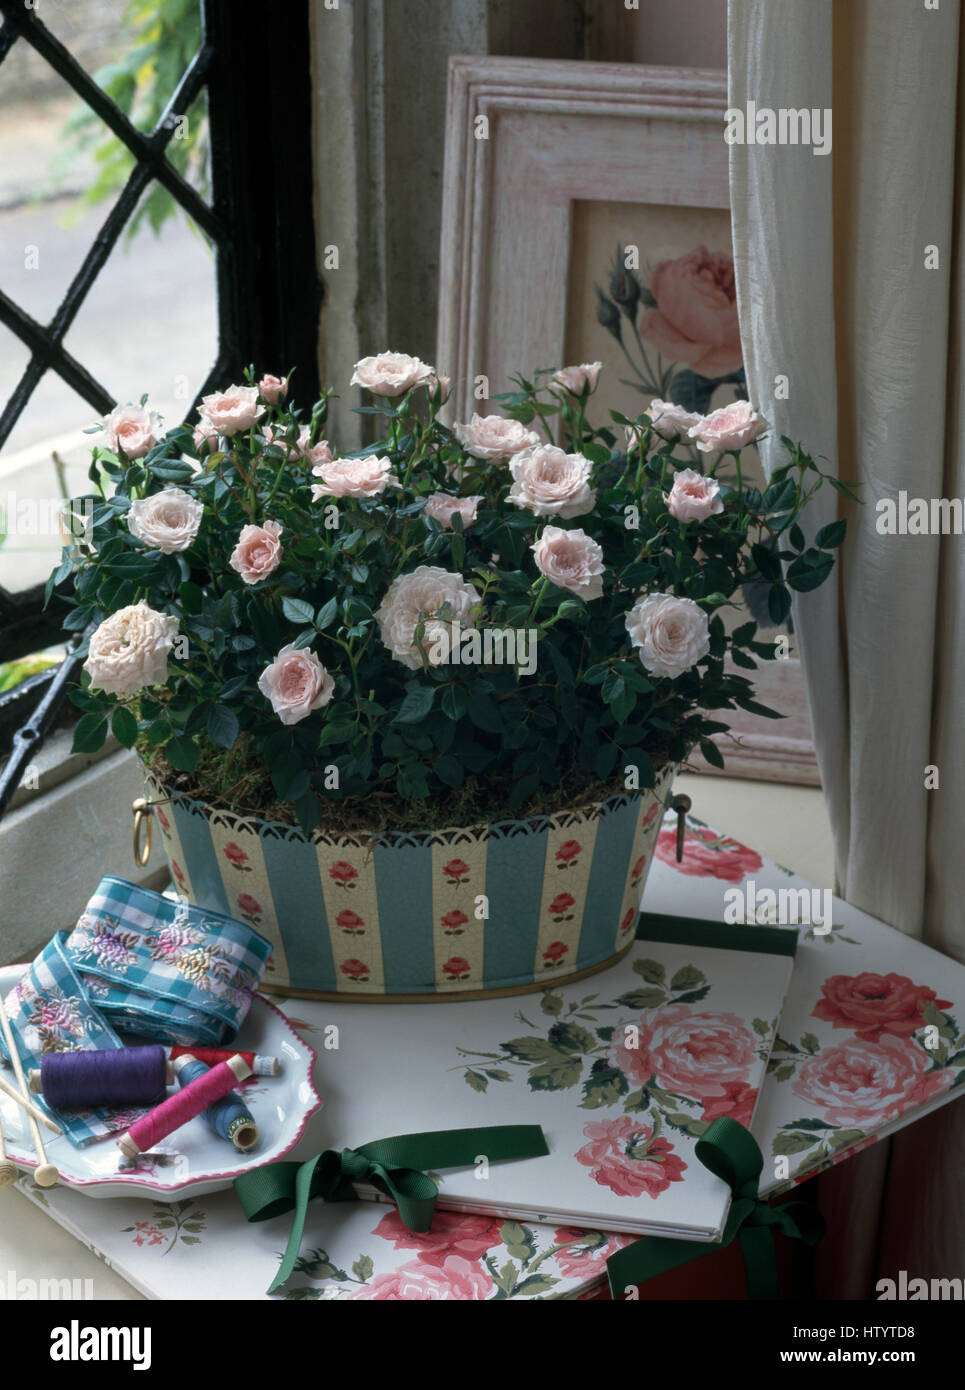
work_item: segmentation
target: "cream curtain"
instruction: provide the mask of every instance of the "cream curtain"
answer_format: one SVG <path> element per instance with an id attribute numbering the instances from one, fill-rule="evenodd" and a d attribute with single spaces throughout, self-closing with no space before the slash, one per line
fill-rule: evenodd
<path id="1" fill-rule="evenodd" d="M 837 888 L 849 901 L 965 963 L 965 538 L 878 534 L 876 502 L 884 497 L 965 498 L 965 452 L 961 347 L 965 313 L 961 194 L 965 165 L 965 44 L 957 0 L 730 0 L 728 24 L 729 106 L 832 110 L 832 153 L 820 156 L 804 145 L 732 145 L 731 184 L 738 291 L 749 392 L 777 428 L 830 459 L 840 477 L 859 481 L 864 506 L 852 505 L 827 488 L 813 510 L 812 530 L 836 515 L 848 515 L 849 536 L 833 582 L 795 604 L 815 739 L 836 842 Z M 965 1116 L 955 1104 L 822 1178 L 822 1200 L 833 1231 L 818 1260 L 818 1293 L 830 1297 L 872 1297 L 874 1281 L 901 1268 L 924 1277 L 954 1277 L 965 1267 Z M 788 399 L 775 399 L 775 377 L 788 377 Z M 927 767 L 938 768 L 939 789 L 925 789 Z"/>

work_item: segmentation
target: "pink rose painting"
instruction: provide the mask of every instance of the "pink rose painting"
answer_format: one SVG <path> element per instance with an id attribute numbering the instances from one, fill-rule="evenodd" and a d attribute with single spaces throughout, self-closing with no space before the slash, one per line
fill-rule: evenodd
<path id="1" fill-rule="evenodd" d="M 588 1141 L 575 1155 L 576 1160 L 590 1169 L 593 1180 L 620 1196 L 637 1197 L 644 1195 L 655 1198 L 668 1188 L 672 1182 L 680 1181 L 687 1166 L 675 1153 L 672 1144 L 662 1137 L 654 1139 L 652 1128 L 633 1115 L 624 1115 L 614 1120 L 587 1123 L 583 1132 Z"/>
<path id="2" fill-rule="evenodd" d="M 658 837 L 655 853 L 659 860 L 688 876 L 709 876 L 731 883 L 740 883 L 749 875 L 762 869 L 763 861 L 757 853 L 728 837 L 720 835 L 708 828 L 687 825 L 685 832 L 683 858 L 679 864 L 676 858 L 676 830 L 672 827 L 662 829 Z"/>
<path id="3" fill-rule="evenodd" d="M 794 1093 L 811 1107 L 812 1111 L 831 1124 L 862 1129 L 877 1128 L 907 1111 L 921 1106 L 951 1085 L 954 1073 L 949 1069 L 935 1069 L 927 1052 L 914 1041 L 883 1033 L 876 1042 L 854 1038 L 822 1051 L 803 1064 L 792 1086 Z"/>
<path id="4" fill-rule="evenodd" d="M 481 1301 L 490 1297 L 495 1287 L 490 1275 L 474 1263 L 458 1255 L 447 1255 L 441 1265 L 427 1264 L 420 1260 L 409 1263 L 392 1272 L 377 1276 L 362 1288 L 350 1296 L 353 1301 L 435 1301 L 446 1300 Z"/>
<path id="5" fill-rule="evenodd" d="M 378 1222 L 372 1233 L 392 1242 L 395 1249 L 416 1251 L 423 1266 L 443 1267 L 448 1256 L 455 1255 L 468 1261 L 477 1261 L 488 1251 L 501 1245 L 501 1219 L 461 1213 L 438 1211 L 434 1214 L 431 1229 L 423 1233 L 416 1233 L 406 1228 L 397 1210 L 393 1208 Z"/>
<path id="6" fill-rule="evenodd" d="M 668 360 L 689 366 L 694 373 L 707 378 L 719 378 L 734 372 L 743 364 L 736 297 L 734 266 L 731 256 L 700 246 L 685 255 L 659 262 L 650 273 L 647 288 L 655 304 L 641 315 L 639 325 L 640 335 Z"/>
<path id="7" fill-rule="evenodd" d="M 549 905 L 548 910 L 551 916 L 558 922 L 573 918 L 570 910 L 575 904 L 575 898 L 567 892 L 563 892 L 556 895 Z"/>
<path id="8" fill-rule="evenodd" d="M 356 958 L 349 958 L 340 965 L 340 972 L 351 980 L 357 982 L 365 982 L 369 979 L 370 969 L 367 964 Z"/>
<path id="9" fill-rule="evenodd" d="M 907 1038 L 924 1026 L 922 1007 L 931 1002 L 938 1010 L 950 1007 L 952 1001 L 939 999 L 933 989 L 915 984 L 907 977 L 893 973 L 883 976 L 865 971 L 857 976 L 833 975 L 821 985 L 822 997 L 812 1010 L 812 1016 L 831 1023 L 834 1029 L 850 1029 L 861 1039 L 877 1043 L 883 1034 Z"/>
<path id="10" fill-rule="evenodd" d="M 619 1068 L 633 1085 L 643 1085 L 654 1076 L 662 1089 L 695 1099 L 724 1101 L 730 1086 L 743 1086 L 755 1061 L 755 1038 L 739 1016 L 728 1012 L 700 1012 L 686 1004 L 668 1004 L 649 1011 L 640 1017 L 637 1038 L 621 1029 L 615 1033 L 608 1054 L 609 1065 Z"/>
<path id="11" fill-rule="evenodd" d="M 345 861 L 338 860 L 331 865 L 328 872 L 335 885 L 341 887 L 355 887 L 354 882 L 358 877 L 358 871 L 351 865 Z"/>

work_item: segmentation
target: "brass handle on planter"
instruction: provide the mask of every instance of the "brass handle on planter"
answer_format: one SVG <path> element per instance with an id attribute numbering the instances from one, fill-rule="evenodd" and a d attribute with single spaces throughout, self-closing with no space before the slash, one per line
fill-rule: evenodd
<path id="1" fill-rule="evenodd" d="M 134 817 L 133 840 L 133 855 L 135 863 L 138 867 L 145 867 L 150 859 L 153 831 L 153 816 L 151 810 L 151 804 L 145 797 L 139 797 L 132 804 L 132 810 Z M 146 827 L 144 832 L 143 845 L 141 841 L 141 833 L 142 825 Z"/>
<path id="2" fill-rule="evenodd" d="M 678 794 L 673 798 L 672 808 L 677 813 L 676 844 L 676 862 L 681 863 L 683 856 L 686 823 L 686 814 L 690 811 L 692 804 L 691 799 L 685 794 Z"/>

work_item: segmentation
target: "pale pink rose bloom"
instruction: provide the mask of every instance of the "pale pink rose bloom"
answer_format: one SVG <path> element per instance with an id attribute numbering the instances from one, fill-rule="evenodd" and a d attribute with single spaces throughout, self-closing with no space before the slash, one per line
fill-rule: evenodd
<path id="1" fill-rule="evenodd" d="M 399 480 L 391 471 L 391 461 L 386 457 L 369 457 L 360 459 L 342 459 L 318 464 L 312 469 L 313 475 L 322 478 L 322 483 L 311 485 L 313 501 L 324 497 L 346 497 L 363 498 L 375 496 L 381 493 L 389 486 L 400 486 Z"/>
<path id="2" fill-rule="evenodd" d="M 271 374 L 265 374 L 259 382 L 258 390 L 262 399 L 270 404 L 276 404 L 280 398 L 286 398 L 288 390 L 288 380 Z"/>
<path id="3" fill-rule="evenodd" d="M 736 370 L 742 362 L 733 260 L 729 255 L 709 252 L 702 246 L 684 256 L 659 263 L 652 272 L 648 288 L 656 301 L 656 306 L 642 313 L 639 332 L 667 359 L 687 365 L 696 373 L 708 378 L 725 376 Z"/>
<path id="4" fill-rule="evenodd" d="M 313 652 L 305 650 L 297 650 L 290 644 L 283 647 L 258 679 L 258 688 L 270 701 L 274 711 L 284 725 L 293 725 L 325 705 L 333 698 L 335 681 Z"/>
<path id="5" fill-rule="evenodd" d="M 877 1042 L 855 1038 L 821 1051 L 803 1063 L 791 1089 L 806 1105 L 810 1112 L 834 1125 L 870 1129 L 889 1122 L 908 1110 L 917 1109 L 951 1085 L 954 1076 L 951 1068 L 932 1069 L 932 1059 L 924 1048 L 911 1039 L 883 1033 Z"/>
<path id="6" fill-rule="evenodd" d="M 91 688 L 120 696 L 129 696 L 144 688 L 164 685 L 168 678 L 168 657 L 178 630 L 178 620 L 173 617 L 150 608 L 144 601 L 121 609 L 104 620 L 91 636 L 88 657 L 83 666 L 90 676 Z"/>
<path id="7" fill-rule="evenodd" d="M 534 515 L 542 517 L 556 516 L 570 518 L 587 514 L 594 508 L 596 495 L 589 482 L 593 465 L 581 454 L 568 454 L 554 445 L 538 445 L 517 454 L 509 463 L 514 482 L 506 500 L 512 504 L 530 510 Z"/>
<path id="8" fill-rule="evenodd" d="M 599 361 L 592 363 L 584 363 L 577 366 L 565 367 L 553 373 L 552 381 L 574 396 L 579 396 L 587 389 L 591 392 L 595 390 L 603 364 Z"/>
<path id="9" fill-rule="evenodd" d="M 654 593 L 643 596 L 626 615 L 625 624 L 633 646 L 639 649 L 639 658 L 645 670 L 654 675 L 674 679 L 692 667 L 709 652 L 709 625 L 706 613 L 693 600 L 660 593 Z"/>
<path id="10" fill-rule="evenodd" d="M 748 401 L 741 399 L 712 412 L 688 431 L 688 437 L 696 442 L 696 448 L 702 452 L 716 454 L 740 450 L 760 437 L 769 427 L 769 423 L 764 416 L 753 409 Z"/>
<path id="11" fill-rule="evenodd" d="M 711 515 L 723 512 L 723 502 L 718 498 L 719 484 L 716 479 L 704 476 L 691 469 L 683 469 L 675 475 L 670 493 L 665 495 L 669 512 L 679 522 L 704 521 Z"/>
<path id="12" fill-rule="evenodd" d="M 122 451 L 127 458 L 133 460 L 143 457 L 156 444 L 161 422 L 159 415 L 140 406 L 126 405 L 116 407 L 102 422 L 109 448 L 114 452 Z"/>
<path id="13" fill-rule="evenodd" d="M 424 662 L 414 639 L 420 621 L 425 625 L 422 643 L 427 655 L 442 635 L 442 624 L 450 625 L 458 620 L 464 632 L 472 629 L 471 612 L 480 602 L 476 590 L 458 575 L 433 566 L 419 566 L 414 571 L 397 577 L 390 586 L 375 616 L 379 623 L 381 640 L 396 660 L 410 669 L 420 669 Z M 444 615 L 439 617 L 440 610 L 445 610 Z"/>
<path id="14" fill-rule="evenodd" d="M 435 373 L 429 379 L 428 385 L 431 395 L 439 391 L 441 401 L 445 402 L 449 395 L 451 390 L 451 376 Z"/>
<path id="15" fill-rule="evenodd" d="M 183 552 L 194 542 L 201 524 L 204 508 L 201 501 L 183 489 L 172 487 L 131 502 L 127 516 L 127 523 L 131 534 L 148 546 L 168 554 Z"/>
<path id="16" fill-rule="evenodd" d="M 429 385 L 437 375 L 432 367 L 422 362 L 419 358 L 396 352 L 385 352 L 377 355 L 366 357 L 357 362 L 350 383 L 361 387 L 377 395 L 388 397 L 399 396 L 415 386 Z"/>
<path id="17" fill-rule="evenodd" d="M 268 520 L 262 526 L 246 525 L 240 532 L 238 542 L 229 559 L 229 564 L 242 578 L 246 584 L 255 584 L 269 576 L 279 566 L 282 550 L 280 538 L 283 528 L 276 521 Z"/>
<path id="18" fill-rule="evenodd" d="M 233 385 L 224 391 L 212 393 L 202 398 L 201 415 L 210 422 L 221 435 L 230 436 L 249 430 L 265 412 L 265 408 L 258 400 L 258 387 Z"/>
<path id="19" fill-rule="evenodd" d="M 207 420 L 202 418 L 195 427 L 193 433 L 193 440 L 195 447 L 199 454 L 206 450 L 209 454 L 215 452 L 218 444 L 218 430 Z"/>
<path id="20" fill-rule="evenodd" d="M 654 432 L 666 441 L 672 442 L 688 436 L 690 430 L 700 425 L 704 417 L 696 412 L 688 411 L 678 405 L 655 398 L 644 412 L 652 419 Z"/>
<path id="21" fill-rule="evenodd" d="M 283 431 L 276 431 L 269 425 L 263 432 L 266 445 L 273 445 L 284 450 L 289 457 L 298 457 L 313 466 L 333 461 L 334 455 L 327 440 L 321 438 L 313 447 L 310 443 L 310 426 L 302 427 L 296 440 L 290 443 L 285 440 Z"/>
<path id="22" fill-rule="evenodd" d="M 485 500 L 482 496 L 457 497 L 441 492 L 435 492 L 427 500 L 424 513 L 431 517 L 446 529 L 452 529 L 452 517 L 456 512 L 461 516 L 463 531 L 467 530 L 477 521 L 477 512 L 479 503 Z"/>
<path id="23" fill-rule="evenodd" d="M 487 460 L 503 459 L 540 443 L 539 435 L 523 426 L 520 422 L 495 415 L 483 416 L 475 412 L 469 424 L 457 423 L 453 424 L 453 432 L 465 451 L 474 457 Z"/>
<path id="24" fill-rule="evenodd" d="M 746 1084 L 755 1062 L 756 1040 L 741 1018 L 730 1012 L 702 1011 L 686 1004 L 669 1004 L 645 1012 L 640 1019 L 634 1047 L 629 1046 L 623 1030 L 618 1030 L 610 1044 L 608 1059 L 611 1066 L 621 1069 L 632 1083 L 644 1085 L 652 1076 L 666 1090 L 705 1100 L 719 1100 L 729 1094 L 727 1088 L 733 1084 Z"/>
<path id="25" fill-rule="evenodd" d="M 406 1264 L 391 1272 L 375 1276 L 362 1288 L 350 1295 L 352 1301 L 481 1301 L 490 1297 L 495 1286 L 488 1272 L 475 1261 L 468 1260 L 458 1255 L 449 1255 L 439 1264 L 426 1264 L 418 1260 Z"/>
<path id="26" fill-rule="evenodd" d="M 538 570 L 556 586 L 566 589 L 588 600 L 601 597 L 603 592 L 603 575 L 605 571 L 602 548 L 581 529 L 567 530 L 547 525 L 532 547 Z"/>

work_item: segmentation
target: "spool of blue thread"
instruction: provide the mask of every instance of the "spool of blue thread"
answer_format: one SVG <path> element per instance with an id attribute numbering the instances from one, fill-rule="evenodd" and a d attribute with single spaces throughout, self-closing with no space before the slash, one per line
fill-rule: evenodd
<path id="1" fill-rule="evenodd" d="M 204 1118 L 216 1135 L 233 1143 L 240 1152 L 248 1152 L 257 1141 L 259 1134 L 258 1127 L 240 1095 L 234 1091 L 204 1111 Z M 175 1059 L 173 1064 L 178 1083 L 183 1088 L 207 1072 L 209 1068 L 190 1054 L 186 1054 Z"/>

